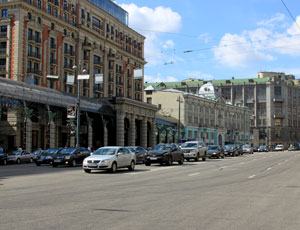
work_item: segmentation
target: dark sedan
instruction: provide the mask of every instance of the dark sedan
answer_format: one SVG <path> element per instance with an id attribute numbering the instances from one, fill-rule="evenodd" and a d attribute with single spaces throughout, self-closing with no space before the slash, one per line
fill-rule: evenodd
<path id="1" fill-rule="evenodd" d="M 59 152 L 62 148 L 51 148 L 49 149 L 48 149 L 43 152 L 39 155 L 37 157 L 36 161 L 36 165 L 39 166 L 42 164 L 52 164 L 53 156 Z"/>
<path id="2" fill-rule="evenodd" d="M 267 146 L 263 145 L 262 145 L 258 147 L 258 152 L 268 152 L 268 150 Z"/>
<path id="3" fill-rule="evenodd" d="M 145 157 L 147 153 L 147 152 L 143 147 L 139 146 L 128 146 L 125 148 L 128 148 L 131 152 L 135 153 L 136 157 L 136 161 L 137 163 L 141 163 L 144 164 L 145 162 Z"/>
<path id="4" fill-rule="evenodd" d="M 74 167 L 78 164 L 82 164 L 83 161 L 86 157 L 90 156 L 90 151 L 86 148 L 81 147 L 77 148 L 67 148 L 63 149 L 53 156 L 52 165 L 53 167 L 57 167 L 59 165 L 65 165 L 69 166 Z"/>
<path id="5" fill-rule="evenodd" d="M 8 159 L 7 158 L 7 154 L 3 153 L 5 152 L 0 152 L 0 164 L 5 165 L 7 165 Z"/>
<path id="6" fill-rule="evenodd" d="M 236 145 L 230 144 L 229 145 L 225 145 L 224 148 L 224 152 L 225 156 L 236 156 L 238 155 L 238 151 L 235 146 Z"/>
<path id="7" fill-rule="evenodd" d="M 175 162 L 179 162 L 177 163 L 182 164 L 184 163 L 184 156 L 182 150 L 178 148 L 172 146 L 168 144 L 157 144 L 159 145 L 155 146 L 153 150 L 149 151 L 146 157 L 145 164 L 146 166 L 150 166 L 152 162 L 153 163 L 160 163 L 162 166 L 165 162 L 168 165 L 172 165 L 174 161 Z"/>
<path id="8" fill-rule="evenodd" d="M 215 145 L 209 145 L 208 147 L 207 145 L 207 150 L 206 155 L 210 158 L 214 158 L 212 157 L 217 158 L 224 158 L 225 154 L 224 156 L 224 150 L 221 146 Z"/>

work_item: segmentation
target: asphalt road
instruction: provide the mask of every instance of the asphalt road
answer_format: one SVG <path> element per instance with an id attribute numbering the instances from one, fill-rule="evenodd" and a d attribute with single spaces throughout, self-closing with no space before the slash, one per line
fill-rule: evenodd
<path id="1" fill-rule="evenodd" d="M 237 230 L 296 230 L 300 228 L 300 152 L 285 152 L 257 153 L 234 158 L 212 159 L 205 162 L 187 162 L 183 165 L 165 166 L 154 165 L 150 167 L 138 165 L 135 171 L 121 170 L 114 174 L 104 171 L 88 174 L 84 173 L 80 167 L 72 168 L 54 168 L 47 166 L 37 167 L 33 164 L 0 166 L 0 229 L 129 229 L 153 229 L 166 230 L 170 229 Z"/>

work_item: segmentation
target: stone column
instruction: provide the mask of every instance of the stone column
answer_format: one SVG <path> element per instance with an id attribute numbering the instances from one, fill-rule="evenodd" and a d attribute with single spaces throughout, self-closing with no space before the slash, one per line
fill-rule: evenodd
<path id="1" fill-rule="evenodd" d="M 119 146 L 124 146 L 124 121 L 125 115 L 123 111 L 117 111 L 117 115 L 116 120 L 117 120 L 116 129 L 116 145 Z"/>
<path id="2" fill-rule="evenodd" d="M 93 118 L 88 117 L 88 115 L 87 115 L 88 131 L 88 147 L 91 147 L 92 149 L 93 145 L 93 128 L 92 126 L 93 122 Z"/>
<path id="3" fill-rule="evenodd" d="M 145 148 L 146 150 L 147 148 L 147 120 L 144 116 L 141 121 L 141 146 Z"/>
<path id="4" fill-rule="evenodd" d="M 26 150 L 30 152 L 32 152 L 32 122 L 30 118 L 27 118 L 26 121 Z"/>
<path id="5" fill-rule="evenodd" d="M 130 124 L 129 139 L 129 145 L 131 146 L 135 146 L 136 144 L 136 129 L 135 118 L 135 114 L 132 114 L 130 117 Z"/>
<path id="6" fill-rule="evenodd" d="M 57 147 L 56 144 L 56 124 L 52 121 L 50 124 L 50 148 L 54 148 Z"/>
<path id="7" fill-rule="evenodd" d="M 156 144 L 156 137 L 155 133 L 156 131 L 156 127 L 155 120 L 153 119 L 151 119 L 151 124 L 150 139 L 150 147 L 154 148 Z"/>
<path id="8" fill-rule="evenodd" d="M 107 128 L 108 120 L 105 120 L 102 116 L 103 131 L 103 146 L 107 146 L 108 144 L 108 132 Z"/>

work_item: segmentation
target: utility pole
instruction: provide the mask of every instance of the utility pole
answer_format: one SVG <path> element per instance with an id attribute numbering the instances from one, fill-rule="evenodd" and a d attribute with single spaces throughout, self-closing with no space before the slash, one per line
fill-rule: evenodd
<path id="1" fill-rule="evenodd" d="M 179 102 L 179 106 L 178 119 L 178 141 L 179 143 L 181 132 L 181 124 L 180 126 L 181 120 L 180 122 L 181 118 L 181 103 L 183 102 L 180 96 L 178 96 L 177 102 Z"/>

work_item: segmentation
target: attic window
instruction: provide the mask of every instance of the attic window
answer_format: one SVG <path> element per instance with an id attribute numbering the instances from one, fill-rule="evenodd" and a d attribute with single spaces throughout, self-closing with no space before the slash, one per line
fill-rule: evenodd
<path id="1" fill-rule="evenodd" d="M 255 81 L 253 79 L 249 79 L 249 82 L 252 83 Z"/>
<path id="2" fill-rule="evenodd" d="M 231 83 L 231 81 L 230 80 L 226 80 L 226 83 Z"/>

